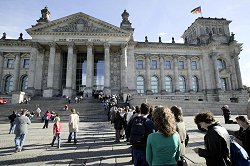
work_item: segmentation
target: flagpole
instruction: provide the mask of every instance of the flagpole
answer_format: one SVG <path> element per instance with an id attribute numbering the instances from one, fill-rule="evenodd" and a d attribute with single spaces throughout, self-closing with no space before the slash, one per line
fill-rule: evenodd
<path id="1" fill-rule="evenodd" d="M 202 9 L 200 13 L 201 15 L 201 17 L 203 17 L 202 14 Z M 200 8 L 201 10 L 201 6 L 200 4 Z"/>

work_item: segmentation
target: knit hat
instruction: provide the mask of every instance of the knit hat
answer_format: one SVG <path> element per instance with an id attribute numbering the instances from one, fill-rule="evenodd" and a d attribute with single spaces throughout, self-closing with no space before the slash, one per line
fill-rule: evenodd
<path id="1" fill-rule="evenodd" d="M 60 122 L 60 118 L 59 117 L 55 117 L 54 122 L 57 123 L 55 122 Z"/>

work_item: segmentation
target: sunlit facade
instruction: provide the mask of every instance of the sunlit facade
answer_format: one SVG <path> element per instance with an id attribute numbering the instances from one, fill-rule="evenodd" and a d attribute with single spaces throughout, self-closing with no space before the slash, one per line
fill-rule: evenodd
<path id="1" fill-rule="evenodd" d="M 238 58 L 243 46 L 234 39 L 234 34 L 230 34 L 229 25 L 231 21 L 224 19 L 198 17 L 193 24 L 182 34 L 184 43 L 176 43 L 172 37 L 172 43 L 166 43 L 162 42 L 159 36 L 159 41 L 155 42 L 148 41 L 147 36 L 143 42 L 135 41 L 133 37 L 134 29 L 128 19 L 129 13 L 125 10 L 122 14 L 122 21 L 119 27 L 110 24 L 81 12 L 52 21 L 48 20 L 49 10 L 45 7 L 41 12 L 42 16 L 37 22 L 37 24 L 26 30 L 32 39 L 23 39 L 21 34 L 18 40 L 7 39 L 4 33 L 0 41 L 0 90 L 1 94 L 10 94 L 17 91 L 23 91 L 32 96 L 38 95 L 48 97 L 62 95 L 71 96 L 86 93 L 91 94 L 93 90 L 102 90 L 105 94 L 120 93 L 124 93 L 133 95 L 148 96 L 146 95 L 179 96 L 184 95 L 185 98 L 197 96 L 197 98 L 204 100 L 218 100 L 219 97 L 224 98 L 239 97 L 236 95 L 241 94 L 243 88 L 241 75 Z"/>

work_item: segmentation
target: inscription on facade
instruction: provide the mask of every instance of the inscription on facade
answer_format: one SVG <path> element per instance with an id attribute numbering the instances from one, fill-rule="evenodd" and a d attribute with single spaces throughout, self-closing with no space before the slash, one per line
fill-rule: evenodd
<path id="1" fill-rule="evenodd" d="M 73 41 L 74 42 L 102 42 L 105 40 L 97 39 L 91 39 L 77 38 L 62 38 L 64 39 L 59 39 L 56 41 L 62 41 L 67 42 L 65 41 L 69 42 Z"/>

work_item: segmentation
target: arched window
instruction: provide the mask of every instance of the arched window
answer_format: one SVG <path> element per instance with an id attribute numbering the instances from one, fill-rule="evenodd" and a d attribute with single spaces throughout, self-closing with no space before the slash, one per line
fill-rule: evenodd
<path id="1" fill-rule="evenodd" d="M 165 88 L 167 92 L 173 92 L 172 79 L 170 76 L 165 76 Z"/>
<path id="2" fill-rule="evenodd" d="M 179 76 L 179 86 L 180 92 L 185 92 L 186 90 L 186 82 L 184 76 Z"/>
<path id="3" fill-rule="evenodd" d="M 224 69 L 226 68 L 226 64 L 224 60 L 220 59 L 218 59 L 217 62 L 217 67 L 219 70 Z"/>
<path id="4" fill-rule="evenodd" d="M 13 77 L 10 75 L 6 77 L 5 82 L 4 91 L 5 93 L 9 93 L 13 91 Z"/>
<path id="5" fill-rule="evenodd" d="M 142 76 L 138 76 L 137 79 L 137 91 L 139 94 L 143 94 L 144 92 L 144 78 Z"/>
<path id="6" fill-rule="evenodd" d="M 28 76 L 26 75 L 27 76 L 23 76 L 21 80 L 21 91 L 25 91 L 27 89 L 28 85 Z"/>
<path id="7" fill-rule="evenodd" d="M 151 79 L 151 89 L 153 93 L 158 93 L 158 78 L 156 76 L 152 76 Z"/>
<path id="8" fill-rule="evenodd" d="M 193 76 L 192 79 L 192 88 L 194 92 L 198 92 L 199 88 L 198 79 L 196 76 Z"/>

